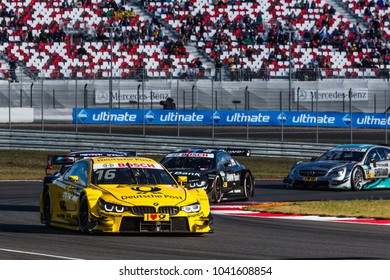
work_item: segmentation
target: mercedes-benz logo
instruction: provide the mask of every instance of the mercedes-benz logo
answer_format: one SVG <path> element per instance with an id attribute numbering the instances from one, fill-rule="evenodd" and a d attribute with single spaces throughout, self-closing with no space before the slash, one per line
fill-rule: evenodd
<path id="1" fill-rule="evenodd" d="M 107 92 L 100 92 L 102 93 L 98 93 L 97 99 L 101 102 L 103 102 L 108 101 L 109 97 Z"/>
<path id="2" fill-rule="evenodd" d="M 313 170 L 312 170 L 307 173 L 309 174 L 307 175 L 314 176 L 316 172 Z"/>
<path id="3" fill-rule="evenodd" d="M 306 100 L 308 93 L 304 90 L 300 90 L 298 93 L 298 99 L 301 101 Z"/>

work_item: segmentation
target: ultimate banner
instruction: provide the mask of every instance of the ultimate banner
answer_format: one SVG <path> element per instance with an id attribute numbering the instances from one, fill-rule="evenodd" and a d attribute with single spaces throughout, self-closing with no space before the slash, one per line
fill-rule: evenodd
<path id="1" fill-rule="evenodd" d="M 344 127 L 365 128 L 387 128 L 390 124 L 390 115 L 383 113 L 357 113 L 327 112 L 317 112 L 267 111 L 223 110 L 211 111 L 213 110 L 178 110 L 148 109 L 144 110 L 132 109 L 93 109 L 73 108 L 73 123 L 86 124 L 126 124 L 171 125 L 209 125 L 224 126 L 274 126 L 331 127 L 346 128 Z"/>

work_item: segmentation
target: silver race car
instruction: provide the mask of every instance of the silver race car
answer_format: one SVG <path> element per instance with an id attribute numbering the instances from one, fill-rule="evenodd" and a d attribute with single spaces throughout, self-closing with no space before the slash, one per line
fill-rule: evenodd
<path id="1" fill-rule="evenodd" d="M 309 162 L 299 161 L 293 165 L 288 175 L 284 180 L 285 187 L 326 187 L 332 189 L 350 189 L 358 191 L 364 189 L 377 189 L 390 188 L 390 148 L 385 146 L 353 144 L 343 144 L 335 147 L 326 152 L 318 158 L 314 158 Z"/>

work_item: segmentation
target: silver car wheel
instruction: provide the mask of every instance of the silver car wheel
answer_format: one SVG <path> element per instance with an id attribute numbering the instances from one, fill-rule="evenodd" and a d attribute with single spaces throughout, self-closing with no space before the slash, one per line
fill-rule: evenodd
<path id="1" fill-rule="evenodd" d="M 363 171 L 360 167 L 356 167 L 352 172 L 351 177 L 351 185 L 353 189 L 354 190 L 358 191 L 362 189 L 363 188 L 363 184 L 364 176 Z"/>

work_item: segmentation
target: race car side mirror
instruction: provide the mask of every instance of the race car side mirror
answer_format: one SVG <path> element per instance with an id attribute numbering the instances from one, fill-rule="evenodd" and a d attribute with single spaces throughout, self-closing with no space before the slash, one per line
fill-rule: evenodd
<path id="1" fill-rule="evenodd" d="M 177 182 L 178 180 L 179 185 L 183 187 L 184 183 L 186 183 L 188 180 L 187 176 L 178 176 Z"/>
<path id="2" fill-rule="evenodd" d="M 79 177 L 77 176 L 69 176 L 68 179 L 69 181 L 74 182 L 74 183 L 78 181 Z"/>
<path id="3" fill-rule="evenodd" d="M 371 163 L 372 163 L 374 168 L 376 168 L 377 164 L 376 166 L 376 159 L 375 158 L 371 158 Z"/>

